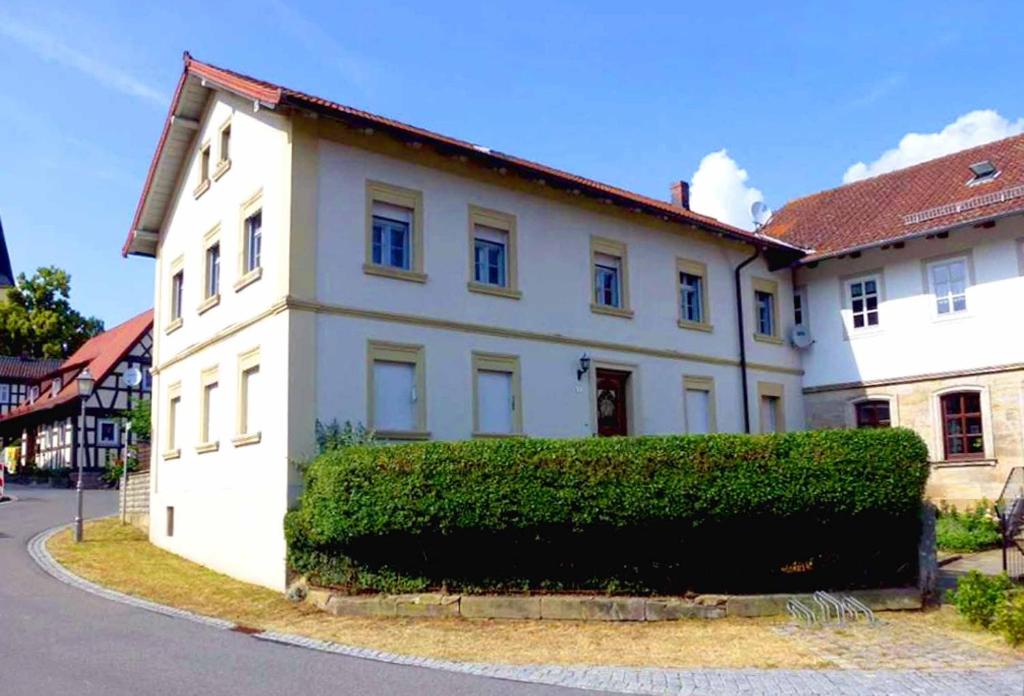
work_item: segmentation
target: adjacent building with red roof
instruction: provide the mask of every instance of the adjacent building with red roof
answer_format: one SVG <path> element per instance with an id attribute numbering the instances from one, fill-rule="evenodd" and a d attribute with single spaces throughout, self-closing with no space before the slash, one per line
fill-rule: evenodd
<path id="1" fill-rule="evenodd" d="M 120 415 L 137 399 L 149 397 L 152 342 L 153 311 L 149 310 L 90 339 L 65 361 L 23 361 L 17 358 L 0 358 L 0 370 L 23 375 L 26 387 L 24 396 L 19 403 L 0 416 L 0 439 L 6 442 L 21 440 L 23 461 L 45 468 L 77 467 L 80 456 L 91 480 L 95 480 L 101 471 L 122 454 L 123 438 Z M 79 391 L 78 379 L 86 369 L 92 377 L 95 385 L 92 393 L 85 399 L 83 420 L 83 397 Z M 139 369 L 143 375 L 142 383 L 134 387 L 125 383 L 124 376 L 129 369 Z"/>
<path id="2" fill-rule="evenodd" d="M 1020 319 L 1024 300 L 1024 134 L 972 148 L 792 201 L 778 212 L 763 231 L 810 250 L 794 271 L 797 320 L 811 345 L 803 351 L 805 408 L 809 427 L 906 426 L 915 429 L 928 443 L 934 464 L 928 490 L 932 497 L 961 503 L 998 496 L 1011 467 L 1024 465 L 1024 322 Z"/>

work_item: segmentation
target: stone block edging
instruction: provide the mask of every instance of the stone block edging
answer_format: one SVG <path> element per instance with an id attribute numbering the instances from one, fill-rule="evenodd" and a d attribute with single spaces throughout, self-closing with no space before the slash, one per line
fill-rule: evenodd
<path id="1" fill-rule="evenodd" d="M 794 598 L 815 607 L 810 594 L 722 595 L 701 595 L 691 599 L 675 597 L 642 597 L 583 595 L 464 595 L 431 593 L 417 594 L 352 596 L 322 588 L 312 587 L 307 590 L 306 601 L 324 611 L 337 616 L 385 616 L 460 617 L 470 619 L 507 619 L 605 621 L 661 621 L 697 618 L 754 617 L 784 615 L 788 601 Z M 922 608 L 922 592 L 916 588 L 887 588 L 838 593 L 855 597 L 875 611 L 918 610 Z"/>

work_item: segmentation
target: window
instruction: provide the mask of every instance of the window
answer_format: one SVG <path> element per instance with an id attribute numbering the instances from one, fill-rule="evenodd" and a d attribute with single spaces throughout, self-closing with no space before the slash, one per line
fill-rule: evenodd
<path id="1" fill-rule="evenodd" d="M 984 440 L 980 392 L 956 392 L 940 396 L 945 456 L 947 460 L 984 458 Z"/>
<path id="2" fill-rule="evenodd" d="M 629 306 L 627 275 L 627 249 L 625 244 L 614 240 L 591 237 L 591 256 L 593 293 L 591 307 L 593 311 L 627 318 L 632 316 Z"/>
<path id="3" fill-rule="evenodd" d="M 166 426 L 167 430 L 165 446 L 164 459 L 170 459 L 180 456 L 180 435 L 178 431 L 180 424 L 181 386 L 179 381 L 168 388 Z"/>
<path id="4" fill-rule="evenodd" d="M 424 363 L 424 349 L 420 346 L 375 342 L 370 342 L 368 349 L 368 426 L 386 439 L 423 439 L 429 436 L 426 430 Z"/>
<path id="5" fill-rule="evenodd" d="M 425 283 L 426 277 L 423 270 L 422 194 L 418 191 L 373 181 L 367 181 L 366 198 L 367 221 L 365 273 Z"/>
<path id="6" fill-rule="evenodd" d="M 220 135 L 220 157 L 219 164 L 221 166 L 230 161 L 230 149 L 231 127 L 230 122 L 221 128 Z"/>
<path id="7" fill-rule="evenodd" d="M 754 336 L 756 340 L 778 343 L 782 343 L 778 335 L 778 283 L 773 280 L 758 278 L 752 278 L 754 293 L 755 329 Z"/>
<path id="8" fill-rule="evenodd" d="M 474 353 L 472 359 L 474 386 L 474 415 L 473 430 L 474 436 L 504 436 L 522 433 L 521 395 L 518 357 L 483 353 Z"/>
<path id="9" fill-rule="evenodd" d="M 765 382 L 758 382 L 757 390 L 758 396 L 760 433 L 780 433 L 785 431 L 783 396 L 784 392 L 783 385 Z"/>
<path id="10" fill-rule="evenodd" d="M 218 296 L 220 288 L 220 247 L 219 242 L 213 244 L 206 249 L 206 262 L 205 267 L 206 271 L 205 298 L 210 299 Z"/>
<path id="11" fill-rule="evenodd" d="M 172 277 L 171 304 L 171 315 L 172 321 L 182 319 L 184 280 L 184 270 L 178 270 Z"/>
<path id="12" fill-rule="evenodd" d="M 233 440 L 234 446 L 240 446 L 258 443 L 261 438 L 259 416 L 262 396 L 260 374 L 260 356 L 259 349 L 255 348 L 238 355 L 238 386 L 236 410 L 237 417 L 236 428 L 236 436 Z"/>
<path id="13" fill-rule="evenodd" d="M 710 330 L 706 285 L 707 270 L 705 264 L 684 259 L 677 259 L 676 267 L 678 288 L 679 316 L 679 324 L 681 328 L 692 328 Z"/>
<path id="14" fill-rule="evenodd" d="M 0 404 L 7 404 L 10 400 L 10 384 L 0 384 Z"/>
<path id="15" fill-rule="evenodd" d="M 377 265 L 391 267 L 404 270 L 410 270 L 412 261 L 411 235 L 413 212 L 407 209 L 380 203 L 373 203 L 373 245 L 372 262 Z"/>
<path id="16" fill-rule="evenodd" d="M 852 280 L 847 283 L 849 307 L 851 312 L 853 330 L 877 326 L 879 322 L 879 302 L 880 298 L 879 281 L 876 277 Z"/>
<path id="17" fill-rule="evenodd" d="M 883 428 L 891 426 L 890 408 L 890 404 L 888 400 L 873 399 L 858 402 L 854 405 L 855 411 L 855 420 L 857 428 Z"/>
<path id="18" fill-rule="evenodd" d="M 928 264 L 928 276 L 932 292 L 935 297 L 937 314 L 941 316 L 967 311 L 966 297 L 966 291 L 968 283 L 968 263 L 964 257 Z"/>
<path id="19" fill-rule="evenodd" d="M 712 378 L 706 377 L 684 376 L 684 407 L 685 431 L 690 434 L 706 434 L 716 432 L 716 424 L 714 390 L 714 383 Z"/>
<path id="20" fill-rule="evenodd" d="M 210 144 L 206 143 L 200 147 L 199 156 L 199 163 L 198 180 L 193 195 L 197 198 L 205 192 L 210 187 L 210 161 L 211 157 Z"/>
<path id="21" fill-rule="evenodd" d="M 516 266 L 516 216 L 471 205 L 469 209 L 470 277 L 468 290 L 517 299 L 522 295 L 517 289 Z"/>
<path id="22" fill-rule="evenodd" d="M 111 419 L 100 419 L 97 421 L 98 439 L 98 444 L 103 445 L 118 445 L 118 427 L 115 421 Z M 55 431 L 54 443 L 58 445 L 59 437 L 59 431 Z"/>
<path id="23" fill-rule="evenodd" d="M 807 292 L 805 286 L 794 290 L 793 300 L 794 322 L 795 326 L 807 326 Z"/>
<path id="24" fill-rule="evenodd" d="M 257 210 L 245 218 L 244 263 L 244 273 L 254 272 L 261 267 L 262 233 L 262 210 Z"/>
<path id="25" fill-rule="evenodd" d="M 40 393 L 38 385 L 34 385 L 29 388 L 28 395 L 30 404 L 34 402 L 39 398 L 39 393 Z"/>
<path id="26" fill-rule="evenodd" d="M 219 398 L 218 367 L 205 369 L 201 375 L 201 388 L 200 425 L 199 444 L 196 449 L 200 452 L 212 451 L 218 449 L 218 439 L 215 425 L 220 406 Z"/>

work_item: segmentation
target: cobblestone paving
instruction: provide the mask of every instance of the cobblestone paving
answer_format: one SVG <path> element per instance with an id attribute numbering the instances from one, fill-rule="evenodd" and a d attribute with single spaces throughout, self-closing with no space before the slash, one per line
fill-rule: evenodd
<path id="1" fill-rule="evenodd" d="M 256 635 L 256 639 L 382 662 L 429 668 L 502 679 L 616 693 L 685 696 L 905 696 L 924 694 L 931 696 L 1024 696 L 1024 664 L 998 666 L 990 655 L 977 654 L 980 649 L 947 643 L 931 645 L 931 649 L 950 649 L 957 657 L 934 661 L 938 666 L 964 659 L 973 660 L 971 669 L 838 669 L 804 670 L 751 669 L 671 669 L 533 665 L 523 666 L 463 663 L 394 654 L 287 634 L 266 632 Z M 55 562 L 44 545 L 47 539 L 62 528 L 53 528 L 29 541 L 30 556 L 49 574 L 63 582 L 114 601 L 223 629 L 230 627 L 230 623 L 163 606 L 100 587 L 74 575 Z M 879 649 L 891 649 L 896 642 L 921 637 L 893 634 L 873 648 L 843 654 L 835 644 L 842 636 L 828 634 L 830 629 L 820 629 L 820 634 L 800 637 L 816 641 L 823 655 L 829 651 L 839 656 L 827 658 L 851 664 L 878 660 Z M 917 640 L 907 654 L 919 660 L 927 642 Z M 886 652 L 887 663 L 893 656 Z"/>

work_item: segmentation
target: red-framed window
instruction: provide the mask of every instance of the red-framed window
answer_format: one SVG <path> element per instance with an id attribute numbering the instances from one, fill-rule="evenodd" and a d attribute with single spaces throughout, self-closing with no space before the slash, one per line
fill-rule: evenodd
<path id="1" fill-rule="evenodd" d="M 941 396 L 941 403 L 945 456 L 947 460 L 963 459 L 975 459 L 984 457 L 984 443 L 980 392 L 958 392 Z"/>
<path id="2" fill-rule="evenodd" d="M 857 428 L 870 428 L 891 427 L 890 408 L 890 403 L 886 400 L 868 400 L 860 402 L 855 405 L 856 421 Z"/>

